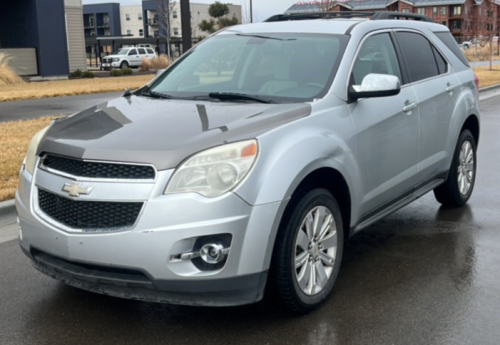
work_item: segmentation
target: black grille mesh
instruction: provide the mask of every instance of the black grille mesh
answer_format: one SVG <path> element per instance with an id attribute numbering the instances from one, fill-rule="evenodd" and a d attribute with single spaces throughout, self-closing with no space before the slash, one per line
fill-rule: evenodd
<path id="1" fill-rule="evenodd" d="M 44 159 L 43 164 L 46 167 L 69 174 L 77 176 L 95 178 L 134 179 L 155 179 L 155 172 L 154 168 L 150 166 L 146 166 L 122 164 L 91 162 L 51 155 L 47 155 Z"/>
<path id="2" fill-rule="evenodd" d="M 38 201 L 40 209 L 47 215 L 58 222 L 71 228 L 80 229 L 109 229 L 124 228 L 132 226 L 135 222 L 141 210 L 143 203 L 139 202 L 105 202 L 81 201 L 71 200 L 42 190 L 38 190 Z"/>

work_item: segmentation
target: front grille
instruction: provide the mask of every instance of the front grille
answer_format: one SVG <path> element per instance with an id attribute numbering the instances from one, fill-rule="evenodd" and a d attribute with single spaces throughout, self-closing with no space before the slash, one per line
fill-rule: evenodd
<path id="1" fill-rule="evenodd" d="M 102 62 L 103 60 L 103 63 L 110 63 L 111 61 L 111 59 L 103 58 Z"/>
<path id="2" fill-rule="evenodd" d="M 153 167 L 149 166 L 123 164 L 92 162 L 58 156 L 52 155 L 47 155 L 42 162 L 43 166 L 58 171 L 76 176 L 82 177 L 112 179 L 155 179 L 155 171 Z"/>
<path id="3" fill-rule="evenodd" d="M 38 191 L 38 202 L 40 210 L 44 212 L 47 216 L 64 225 L 74 229 L 91 230 L 128 228 L 134 225 L 140 213 L 143 203 L 139 202 L 109 202 L 79 201 L 67 199 L 40 189 Z"/>

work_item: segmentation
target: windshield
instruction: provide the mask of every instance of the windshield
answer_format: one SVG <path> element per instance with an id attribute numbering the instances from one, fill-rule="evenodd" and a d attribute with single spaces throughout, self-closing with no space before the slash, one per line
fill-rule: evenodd
<path id="1" fill-rule="evenodd" d="M 194 99 L 210 98 L 212 94 L 227 93 L 259 97 L 264 97 L 274 103 L 304 102 L 323 97 L 326 93 L 334 78 L 348 39 L 347 36 L 324 34 L 222 34 L 208 39 L 184 56 L 165 73 L 151 86 L 150 90 L 173 98 Z"/>
<path id="2" fill-rule="evenodd" d="M 111 55 L 127 55 L 129 50 L 130 49 L 119 49 L 116 51 Z"/>

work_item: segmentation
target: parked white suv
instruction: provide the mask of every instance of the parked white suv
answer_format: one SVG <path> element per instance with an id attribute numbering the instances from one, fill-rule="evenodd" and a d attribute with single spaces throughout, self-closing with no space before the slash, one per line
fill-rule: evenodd
<path id="1" fill-rule="evenodd" d="M 119 68 L 123 69 L 131 67 L 136 67 L 140 66 L 143 58 L 147 58 L 149 59 L 154 58 L 157 56 L 155 52 L 152 48 L 142 47 L 136 47 L 132 48 L 122 48 L 117 51 L 113 54 L 105 57 L 102 59 L 101 70 L 109 70 L 113 68 Z"/>

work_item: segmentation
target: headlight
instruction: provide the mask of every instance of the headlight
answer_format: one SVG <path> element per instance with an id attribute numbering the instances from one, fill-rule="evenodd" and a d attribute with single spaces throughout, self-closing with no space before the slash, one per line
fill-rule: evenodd
<path id="1" fill-rule="evenodd" d="M 38 132 L 32 139 L 29 145 L 27 153 L 25 159 L 25 168 L 32 176 L 34 171 L 36 160 L 36 153 L 40 142 L 50 127 L 50 125 Z"/>
<path id="2" fill-rule="evenodd" d="M 119 62 L 120 60 L 120 58 L 114 58 L 113 57 L 112 62 Z"/>
<path id="3" fill-rule="evenodd" d="M 250 171 L 257 157 L 258 151 L 258 144 L 256 140 L 250 140 L 219 146 L 196 154 L 190 158 L 176 170 L 165 190 L 164 194 L 195 192 L 207 197 L 215 197 L 224 194 L 238 185 Z"/>

